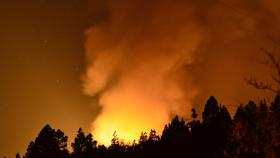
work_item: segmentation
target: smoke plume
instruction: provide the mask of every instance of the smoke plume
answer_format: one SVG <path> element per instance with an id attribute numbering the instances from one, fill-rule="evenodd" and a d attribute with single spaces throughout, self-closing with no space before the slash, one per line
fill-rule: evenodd
<path id="1" fill-rule="evenodd" d="M 242 100 L 255 95 L 243 82 L 243 78 L 261 68 L 258 62 L 263 56 L 257 54 L 260 47 L 267 46 L 269 42 L 265 37 L 277 38 L 274 25 L 279 23 L 279 4 L 272 0 L 268 1 L 260 0 L 252 3 L 248 0 L 231 0 L 226 3 L 218 0 L 120 0 L 107 0 L 102 3 L 103 10 L 95 13 L 98 21 L 86 31 L 86 53 L 88 64 L 84 82 L 84 92 L 88 95 L 98 97 L 102 111 L 93 123 L 93 133 L 100 143 L 109 144 L 115 130 L 119 137 L 127 141 L 131 141 L 139 136 L 140 132 L 155 129 L 160 132 L 163 126 L 168 122 L 171 116 L 177 114 L 185 118 L 190 117 L 190 109 L 210 95 L 215 95 L 224 102 L 230 104 L 235 104 L 237 100 Z M 256 73 L 261 76 L 267 73 Z M 274 21 L 268 21 L 274 16 Z"/>

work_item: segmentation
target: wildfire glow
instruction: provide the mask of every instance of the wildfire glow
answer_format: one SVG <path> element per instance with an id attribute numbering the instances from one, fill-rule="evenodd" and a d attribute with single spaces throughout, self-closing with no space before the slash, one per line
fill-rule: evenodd
<path id="1" fill-rule="evenodd" d="M 102 111 L 93 123 L 93 133 L 98 142 L 107 145 L 111 143 L 112 135 L 116 131 L 118 137 L 126 142 L 138 139 L 141 132 L 153 129 L 160 132 L 172 115 L 177 114 L 184 117 L 189 116 L 192 101 L 197 92 L 192 82 L 192 79 L 185 67 L 193 62 L 193 54 L 197 47 L 200 41 L 200 33 L 196 26 L 188 20 L 188 16 L 189 12 L 185 10 L 186 5 L 184 6 L 166 1 L 161 1 L 160 5 L 146 8 L 140 12 L 133 12 L 138 9 L 138 5 L 141 5 L 142 1 L 134 1 L 122 0 L 120 1 L 109 1 L 109 5 L 112 12 L 112 16 L 109 22 L 104 22 L 94 26 L 87 31 L 87 35 L 86 50 L 89 63 L 85 80 L 84 90 L 86 94 L 99 97 L 99 103 L 102 107 Z M 171 9 L 167 14 L 166 9 Z"/>
<path id="2" fill-rule="evenodd" d="M 217 1 L 207 0 L 201 1 L 189 0 L 100 0 L 100 6 L 95 9 L 96 18 L 95 24 L 86 31 L 86 56 L 88 63 L 84 81 L 84 92 L 88 95 L 98 98 L 102 110 L 92 124 L 93 136 L 101 143 L 109 144 L 115 131 L 120 139 L 127 141 L 137 140 L 141 131 L 148 131 L 153 128 L 159 133 L 172 116 L 176 114 L 182 117 L 189 117 L 192 106 L 199 106 L 198 101 L 203 101 L 211 95 L 222 98 L 225 105 L 239 104 L 236 100 L 248 100 L 252 91 L 244 82 L 243 78 L 252 72 L 257 72 L 262 65 L 258 63 L 264 57 L 256 55 L 260 47 L 269 42 L 266 37 L 277 39 L 278 32 L 276 20 L 269 19 L 279 17 L 279 7 L 273 0 L 259 1 L 255 6 L 243 0 L 225 1 Z M 259 76 L 270 76 L 260 72 Z"/>
<path id="3" fill-rule="evenodd" d="M 159 131 L 161 130 L 163 124 L 168 121 L 168 113 L 163 109 L 159 106 L 154 105 L 158 105 L 157 98 L 152 98 L 155 96 L 150 96 L 146 94 L 139 94 L 139 88 L 138 91 L 131 89 L 126 90 L 125 87 L 120 90 L 118 89 L 114 90 L 104 96 L 100 103 L 107 105 L 99 118 L 94 122 L 95 136 L 99 139 L 100 143 L 108 145 L 111 143 L 112 135 L 116 131 L 119 138 L 124 140 L 126 142 L 133 142 L 133 140 L 139 138 L 141 130 L 148 131 L 153 128 Z M 118 93 L 121 91 L 123 93 Z"/>

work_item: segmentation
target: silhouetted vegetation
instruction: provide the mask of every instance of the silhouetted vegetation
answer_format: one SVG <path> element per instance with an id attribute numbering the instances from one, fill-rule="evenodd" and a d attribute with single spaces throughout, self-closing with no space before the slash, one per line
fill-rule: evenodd
<path id="1" fill-rule="evenodd" d="M 30 143 L 27 149 L 27 153 L 25 155 L 26 158 L 65 158 L 69 157 L 69 154 L 67 148 L 66 150 L 67 144 L 67 136 L 64 136 L 64 134 L 61 130 L 57 130 L 57 131 L 51 128 L 50 125 L 46 125 L 41 131 L 35 141 Z"/>
<path id="2" fill-rule="evenodd" d="M 274 101 L 269 105 L 265 100 L 257 104 L 250 100 L 248 104 L 239 106 L 232 119 L 226 107 L 219 104 L 214 97 L 210 97 L 205 106 L 201 120 L 197 119 L 198 114 L 192 108 L 192 119 L 188 122 L 176 116 L 164 128 L 160 136 L 154 129 L 148 133 L 142 132 L 138 140 L 130 144 L 126 144 L 120 141 L 115 132 L 110 146 L 98 145 L 91 134 L 85 134 L 81 128 L 79 129 L 76 137 L 71 145 L 72 152 L 67 151 L 67 138 L 61 130 L 54 130 L 48 124 L 43 128 L 36 139 L 30 143 L 23 158 L 134 158 L 157 157 L 180 158 L 180 157 L 197 158 L 280 158 L 280 96 L 277 96 Z M 16 158 L 21 157 L 17 153 Z"/>
<path id="3" fill-rule="evenodd" d="M 280 95 L 280 57 L 275 54 L 277 53 L 272 53 L 274 52 L 263 48 L 261 50 L 263 51 L 266 56 L 268 60 L 265 63 L 265 65 L 273 71 L 273 73 L 271 73 L 271 82 L 267 82 L 257 79 L 251 77 L 250 79 L 245 79 L 248 84 L 259 90 L 269 91 L 275 93 L 276 95 Z M 272 42 L 278 46 L 280 46 L 277 42 L 276 44 L 274 41 Z"/>

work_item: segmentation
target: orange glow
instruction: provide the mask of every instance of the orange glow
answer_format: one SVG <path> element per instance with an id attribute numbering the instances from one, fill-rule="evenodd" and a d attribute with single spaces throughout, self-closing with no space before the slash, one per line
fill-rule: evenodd
<path id="1" fill-rule="evenodd" d="M 187 20 L 184 21 L 179 19 L 186 19 L 189 12 L 184 12 L 185 8 L 175 3 L 172 10 L 173 17 L 163 10 L 170 8 L 170 3 L 162 3 L 154 8 L 147 8 L 142 12 L 154 14 L 151 18 L 147 19 L 146 15 L 140 15 L 136 22 L 135 16 L 129 16 L 134 14 L 133 9 L 138 3 L 123 0 L 116 3 L 114 0 L 109 3 L 112 8 L 112 20 L 110 23 L 97 25 L 91 28 L 87 32 L 87 39 L 86 46 L 87 58 L 89 62 L 85 81 L 84 90 L 86 94 L 94 96 L 99 95 L 99 103 L 102 107 L 102 111 L 93 123 L 93 134 L 99 143 L 109 145 L 111 141 L 113 133 L 116 131 L 118 137 L 126 142 L 131 142 L 138 139 L 142 131 L 148 131 L 152 129 L 161 132 L 163 127 L 169 120 L 171 116 L 177 114 L 184 117 L 188 117 L 190 112 L 192 100 L 197 93 L 197 91 L 192 82 L 192 78 L 184 68 L 193 62 L 193 54 L 197 47 L 200 41 L 200 31 L 196 28 L 195 24 Z"/>
<path id="2" fill-rule="evenodd" d="M 272 21 L 262 19 L 258 22 L 251 19 L 259 19 L 264 12 L 258 15 L 258 10 L 243 15 L 243 10 L 248 11 L 251 5 L 244 3 L 240 11 L 217 1 L 175 0 L 133 0 L 106 0 L 106 6 L 109 11 L 108 15 L 99 14 L 105 17 L 86 31 L 86 55 L 88 63 L 83 85 L 85 94 L 99 98 L 98 103 L 103 109 L 91 125 L 94 137 L 101 143 L 109 144 L 115 130 L 119 138 L 129 142 L 138 138 L 142 130 L 147 131 L 154 129 L 160 132 L 171 116 L 176 114 L 185 118 L 190 116 L 191 106 L 202 105 L 207 97 L 214 95 L 226 105 L 239 104 L 238 100 L 248 100 L 252 91 L 244 82 L 243 78 L 259 70 L 260 64 L 256 62 L 261 57 L 257 55 L 259 48 L 263 46 L 263 36 L 255 30 L 263 30 L 264 22 Z M 266 71 L 261 71 L 260 76 L 265 76 Z M 255 17 L 249 19 L 247 15 L 254 15 Z M 231 5 L 240 6 L 238 2 Z M 270 36 L 276 33 L 271 31 Z M 201 112 L 200 106 L 197 111 Z"/>
<path id="3" fill-rule="evenodd" d="M 94 131 L 95 137 L 99 139 L 99 143 L 107 145 L 111 143 L 112 136 L 115 131 L 117 132 L 117 135 L 120 140 L 124 140 L 126 142 L 133 142 L 133 140 L 138 140 L 141 131 L 148 131 L 151 129 L 156 129 L 157 131 L 161 131 L 164 124 L 168 120 L 168 116 L 166 112 L 162 109 L 160 107 L 154 106 L 153 102 L 156 103 L 156 102 L 151 100 L 154 98 L 143 98 L 147 95 L 140 95 L 139 92 L 134 93 L 133 91 L 122 89 L 122 93 L 118 93 L 121 91 L 116 89 L 107 94 L 101 102 L 105 105 L 102 113 L 97 119 L 94 123 Z"/>

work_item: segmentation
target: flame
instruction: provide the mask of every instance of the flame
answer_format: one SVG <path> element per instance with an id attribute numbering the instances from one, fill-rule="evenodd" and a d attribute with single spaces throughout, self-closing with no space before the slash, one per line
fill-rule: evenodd
<path id="1" fill-rule="evenodd" d="M 134 88 L 120 86 L 120 87 L 113 90 L 105 94 L 102 98 L 100 102 L 103 105 L 105 105 L 101 115 L 97 119 L 94 123 L 94 131 L 95 137 L 97 137 L 100 143 L 107 145 L 111 144 L 112 135 L 116 130 L 118 137 L 126 142 L 132 142 L 138 138 L 141 131 L 147 131 L 153 128 L 159 130 L 161 130 L 163 124 L 168 121 L 168 116 L 165 110 L 158 106 L 158 99 L 153 96 L 149 96 L 147 91 L 147 94 L 140 94 L 146 92 L 140 91 L 140 87 L 134 89 Z M 139 82 L 139 86 L 141 85 Z"/>

